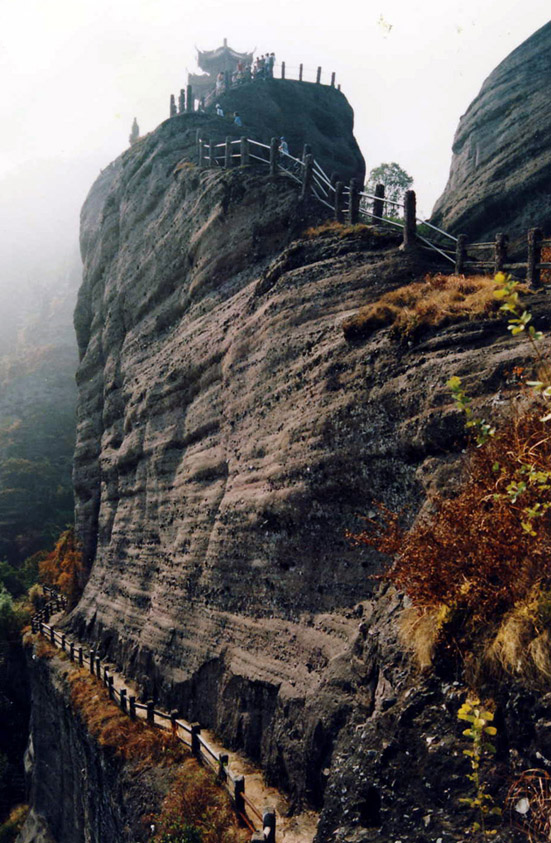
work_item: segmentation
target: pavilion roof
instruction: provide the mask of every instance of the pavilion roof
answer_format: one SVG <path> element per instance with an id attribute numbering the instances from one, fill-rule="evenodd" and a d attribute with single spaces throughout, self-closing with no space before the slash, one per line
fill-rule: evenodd
<path id="1" fill-rule="evenodd" d="M 210 73 L 225 70 L 235 69 L 237 63 L 241 61 L 245 64 L 251 64 L 253 59 L 253 52 L 249 53 L 240 53 L 227 46 L 226 41 L 223 46 L 211 51 L 204 51 L 198 50 L 198 64 L 201 69 Z"/>

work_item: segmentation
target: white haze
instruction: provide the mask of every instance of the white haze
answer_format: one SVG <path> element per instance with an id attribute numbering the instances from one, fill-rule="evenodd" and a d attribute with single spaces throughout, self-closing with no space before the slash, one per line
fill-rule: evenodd
<path id="1" fill-rule="evenodd" d="M 548 4 L 542 0 L 429 0 L 385 0 L 337 3 L 287 0 L 270 3 L 253 0 L 39 0 L 0 0 L 0 122 L 0 322 L 11 319 L 19 301 L 32 299 L 36 288 L 53 283 L 76 246 L 79 207 L 99 170 L 126 148 L 132 119 L 137 116 L 142 134 L 151 130 L 167 117 L 169 97 L 186 84 L 186 71 L 195 69 L 195 44 L 205 50 L 217 47 L 224 37 L 237 50 L 273 51 L 292 68 L 302 62 L 309 70 L 322 65 L 325 79 L 332 70 L 354 109 L 356 135 L 369 169 L 384 161 L 397 161 L 414 177 L 422 211 L 427 215 L 445 186 L 451 155 L 451 144 L 458 121 L 492 69 L 515 48 L 548 20 Z"/>

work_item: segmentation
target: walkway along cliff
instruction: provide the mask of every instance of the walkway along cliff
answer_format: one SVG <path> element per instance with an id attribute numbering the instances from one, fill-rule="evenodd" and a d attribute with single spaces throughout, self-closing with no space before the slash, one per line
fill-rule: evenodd
<path id="1" fill-rule="evenodd" d="M 478 402 L 493 394 L 502 372 L 527 354 L 494 321 L 482 318 L 433 330 L 405 341 L 382 329 L 355 343 L 344 340 L 342 322 L 366 303 L 425 274 L 429 253 L 403 247 L 402 234 L 376 227 L 315 227 L 328 213 L 320 203 L 301 197 L 298 183 L 265 167 L 197 167 L 197 130 L 215 146 L 244 133 L 267 145 L 275 133 L 271 124 L 235 130 L 210 116 L 193 113 L 174 116 L 114 161 L 98 178 L 83 207 L 81 237 L 85 276 L 74 317 L 80 352 L 78 425 L 74 472 L 77 522 L 89 575 L 81 600 L 60 631 L 86 643 L 136 683 L 139 698 L 215 731 L 226 746 L 241 749 L 265 770 L 268 781 L 289 793 L 295 806 L 310 805 L 321 812 L 316 841 L 458 840 L 456 794 L 461 791 L 462 759 L 450 746 L 461 690 L 451 677 L 418 677 L 396 636 L 401 599 L 374 580 L 382 564 L 375 550 L 352 548 L 344 535 L 380 502 L 412 519 L 430 491 L 452 483 L 463 444 L 463 423 L 444 384 L 459 371 Z M 355 149 L 350 108 L 338 90 L 311 85 L 300 96 L 305 122 L 320 111 L 342 149 Z M 329 174 L 339 168 L 312 142 L 312 154 Z M 357 160 L 341 180 L 364 176 Z M 283 103 L 272 89 L 274 114 Z"/>

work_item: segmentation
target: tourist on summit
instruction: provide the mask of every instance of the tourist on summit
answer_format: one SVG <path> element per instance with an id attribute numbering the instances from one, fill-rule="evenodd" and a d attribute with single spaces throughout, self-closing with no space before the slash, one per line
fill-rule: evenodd
<path id="1" fill-rule="evenodd" d="M 241 118 L 238 112 L 234 112 L 234 119 L 233 121 L 234 125 L 239 126 L 237 127 L 242 127 L 243 125 Z"/>
<path id="2" fill-rule="evenodd" d="M 266 74 L 268 78 L 273 78 L 273 74 L 275 62 L 275 55 L 273 52 L 267 56 L 266 70 Z"/>
<path id="3" fill-rule="evenodd" d="M 286 155 L 289 155 L 289 151 L 287 142 L 286 141 L 285 137 L 282 136 L 280 139 L 279 152 Z"/>
<path id="4" fill-rule="evenodd" d="M 224 112 L 219 103 L 217 103 L 215 109 L 216 107 L 216 115 L 223 118 L 224 116 Z"/>
<path id="5" fill-rule="evenodd" d="M 221 72 L 219 72 L 216 79 L 216 91 L 217 93 L 224 89 L 224 74 Z"/>

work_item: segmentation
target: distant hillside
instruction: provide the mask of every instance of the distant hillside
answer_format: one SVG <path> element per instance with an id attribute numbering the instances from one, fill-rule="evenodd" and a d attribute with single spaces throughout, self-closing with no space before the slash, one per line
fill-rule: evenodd
<path id="1" fill-rule="evenodd" d="M 0 558 L 17 565 L 27 556 L 48 545 L 64 526 L 73 519 L 73 502 L 71 471 L 75 424 L 74 413 L 76 393 L 74 379 L 77 357 L 72 321 L 72 313 L 79 274 L 75 259 L 71 270 L 51 289 L 43 289 L 33 304 L 28 300 L 11 327 L 14 340 L 8 349 L 2 347 L 0 355 Z"/>

